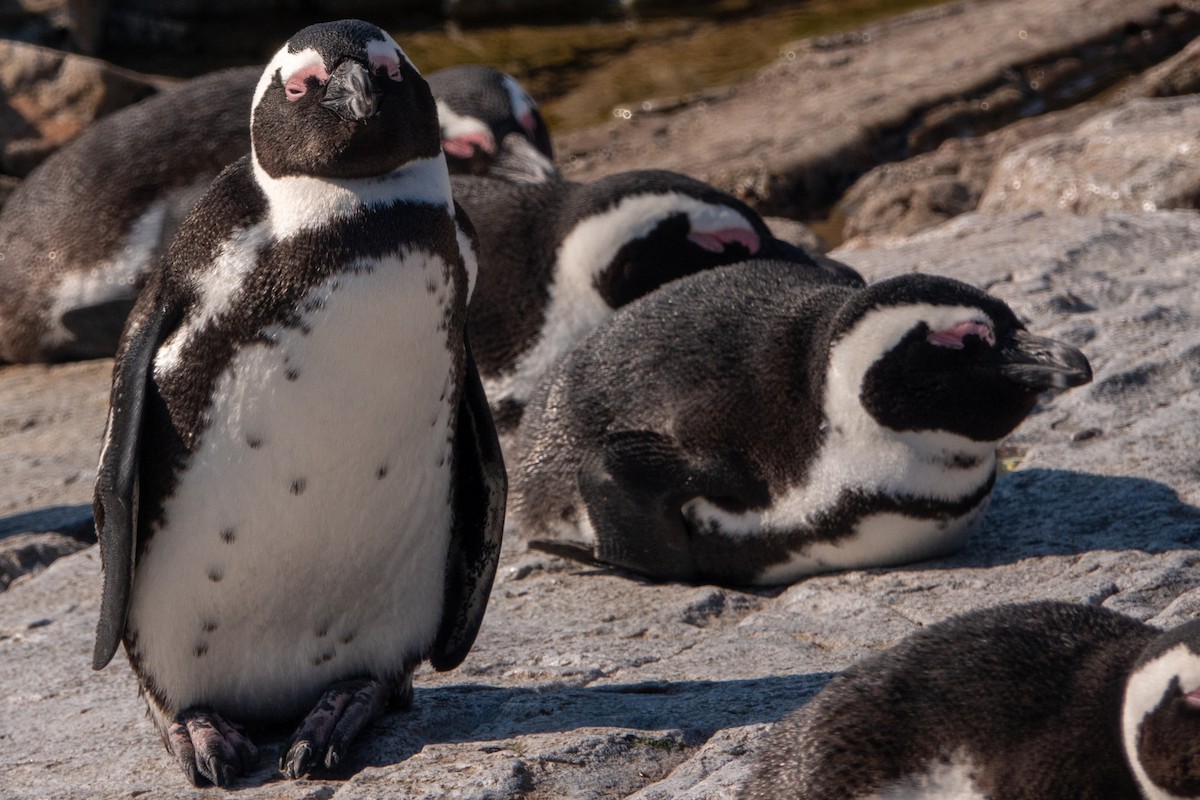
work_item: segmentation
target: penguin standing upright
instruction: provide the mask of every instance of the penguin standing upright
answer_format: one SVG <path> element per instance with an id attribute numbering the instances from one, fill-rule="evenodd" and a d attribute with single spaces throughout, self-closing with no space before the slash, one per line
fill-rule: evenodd
<path id="1" fill-rule="evenodd" d="M 861 661 L 833 679 L 813 700 L 780 723 L 761 745 L 741 800 L 937 800 L 945 797 L 960 800 L 1159 800 L 1200 798 L 1200 620 L 1165 632 L 1101 607 L 1049 601 L 992 608 L 966 614 L 921 630 L 887 651 Z"/>
<path id="2" fill-rule="evenodd" d="M 252 153 L 224 170 L 185 222 L 130 316 L 114 370 L 111 411 L 97 479 L 95 509 L 105 580 L 93 666 L 102 668 L 123 642 L 155 722 L 192 783 L 227 784 L 254 761 L 254 746 L 238 725 L 302 721 L 284 750 L 280 767 L 291 778 L 339 763 L 355 735 L 388 706 L 411 701 L 411 671 L 426 657 L 440 670 L 457 666 L 473 644 L 487 601 L 499 551 L 506 481 L 493 426 L 465 337 L 466 306 L 475 269 L 469 226 L 452 202 L 432 94 L 392 37 L 371 24 L 349 20 L 307 27 L 293 36 L 266 67 L 252 101 Z"/>
<path id="3" fill-rule="evenodd" d="M 734 197 L 693 178 L 667 171 L 643 170 L 615 174 L 589 183 L 558 181 L 539 184 L 521 184 L 467 176 L 453 178 L 455 196 L 475 222 L 480 244 L 480 280 L 469 310 L 473 345 L 498 429 L 512 431 L 541 374 L 614 310 L 676 278 L 754 256 L 790 260 L 797 273 L 860 286 L 862 278 L 849 267 L 827 259 L 819 265 L 804 250 L 775 238 L 757 213 Z"/>
<path id="4" fill-rule="evenodd" d="M 558 179 L 548 127 L 536 103 L 513 77 L 492 67 L 471 64 L 451 67 L 431 73 L 428 77 L 430 87 L 436 97 L 445 153 L 452 174 L 486 175 L 516 182 L 541 182 Z"/>
<path id="5" fill-rule="evenodd" d="M 172 234 L 216 175 L 249 149 L 247 112 L 261 68 L 240 68 L 217 72 L 186 82 L 99 120 L 41 164 L 16 189 L 0 212 L 0 360 L 16 362 L 67 360 L 113 355 L 121 329 L 150 268 L 156 264 Z"/>
<path id="6" fill-rule="evenodd" d="M 903 563 L 956 550 L 983 512 L 995 478 L 995 445 L 1029 414 L 1042 390 L 1086 383 L 1092 375 L 1084 355 L 1068 345 L 1030 335 L 1002 301 L 954 280 L 912 273 L 861 288 L 816 280 L 787 263 L 755 261 L 686 277 L 622 309 L 545 375 L 527 409 L 514 442 L 512 516 L 517 530 L 544 549 L 665 579 L 706 580 L 730 584 L 781 584 L 822 571 Z"/>

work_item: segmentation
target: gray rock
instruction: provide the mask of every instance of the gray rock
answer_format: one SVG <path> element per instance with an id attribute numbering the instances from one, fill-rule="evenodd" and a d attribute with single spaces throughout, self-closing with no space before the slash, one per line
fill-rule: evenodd
<path id="1" fill-rule="evenodd" d="M 1096 116 L 1068 133 L 1039 138 L 1009 153 L 1001 160 L 979 202 L 979 210 L 992 213 L 1037 210 L 1094 214 L 1107 211 L 1194 208 L 1200 203 L 1200 98 L 1191 95 L 1177 98 L 1137 99 L 1111 111 Z"/>
<path id="2" fill-rule="evenodd" d="M 1173 57 L 1122 84 L 1119 88 L 1096 99 L 1061 110 L 1024 118 L 982 136 L 947 140 L 931 152 L 896 162 L 883 164 L 866 173 L 838 200 L 838 209 L 845 218 L 842 239 L 911 235 L 978 207 L 998 162 L 1007 154 L 1035 138 L 1069 132 L 1096 115 L 1137 97 L 1168 97 L 1200 92 L 1200 39 L 1196 39 Z"/>
<path id="3" fill-rule="evenodd" d="M 806 41 L 784 51 L 779 62 L 742 84 L 647 112 L 631 110 L 630 119 L 559 137 L 555 146 L 568 178 L 586 180 L 622 169 L 649 167 L 673 169 L 701 177 L 756 204 L 764 213 L 803 216 L 828 208 L 853 181 L 875 165 L 929 150 L 946 140 L 992 130 L 1021 117 L 1079 102 L 1137 69 L 1166 58 L 1193 38 L 1200 27 L 1200 10 L 1165 0 L 1071 0 L 1049 3 L 1038 0 L 999 0 L 987 3 L 951 3 L 870 26 L 852 34 Z"/>

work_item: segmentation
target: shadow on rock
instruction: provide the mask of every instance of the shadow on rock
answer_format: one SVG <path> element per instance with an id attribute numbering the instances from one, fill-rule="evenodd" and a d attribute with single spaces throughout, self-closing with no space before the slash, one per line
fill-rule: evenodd
<path id="1" fill-rule="evenodd" d="M 835 674 L 825 672 L 725 681 L 661 681 L 586 687 L 555 685 L 527 688 L 466 685 L 417 689 L 412 709 L 390 714 L 364 733 L 337 773 L 314 776 L 323 779 L 347 779 L 364 769 L 399 764 L 422 751 L 426 745 L 468 742 L 499 742 L 532 735 L 570 734 L 576 742 L 579 729 L 595 729 L 596 736 L 623 737 L 649 731 L 682 731 L 679 744 L 698 747 L 718 730 L 762 723 L 774 723 L 815 695 Z M 255 785 L 280 779 L 273 766 L 283 746 L 283 738 L 260 742 L 259 768 L 243 784 Z"/>
<path id="2" fill-rule="evenodd" d="M 1134 477 L 1114 477 L 1063 470 L 1029 469 L 1007 474 L 999 480 L 983 522 L 963 551 L 951 557 L 923 564 L 921 568 L 948 568 L 993 566 L 1032 557 L 1076 554 L 1096 550 L 1136 550 L 1152 553 L 1200 547 L 1200 508 L 1182 502 L 1173 488 L 1158 481 Z"/>
<path id="3" fill-rule="evenodd" d="M 91 504 L 51 506 L 0 518 L 0 539 L 27 533 L 58 533 L 90 543 L 96 542 Z"/>

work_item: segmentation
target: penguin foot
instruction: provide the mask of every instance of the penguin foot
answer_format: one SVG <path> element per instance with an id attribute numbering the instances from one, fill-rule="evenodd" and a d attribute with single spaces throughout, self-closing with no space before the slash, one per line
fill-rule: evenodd
<path id="1" fill-rule="evenodd" d="M 294 779 L 305 775 L 315 768 L 333 769 L 337 767 L 352 741 L 363 728 L 382 714 L 387 706 L 390 691 L 383 683 L 370 679 L 359 679 L 332 684 L 292 737 L 279 763 L 280 770 L 288 777 Z"/>
<path id="2" fill-rule="evenodd" d="M 178 760 L 191 783 L 198 787 L 210 783 L 215 786 L 228 786 L 236 778 L 252 769 L 258 758 L 257 749 L 240 728 L 226 721 L 216 713 L 202 708 L 189 708 L 174 717 L 168 731 L 169 747 Z"/>

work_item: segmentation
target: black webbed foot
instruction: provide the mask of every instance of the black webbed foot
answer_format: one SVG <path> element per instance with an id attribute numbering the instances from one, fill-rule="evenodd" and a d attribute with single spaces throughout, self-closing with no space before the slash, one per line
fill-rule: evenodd
<path id="1" fill-rule="evenodd" d="M 238 726 L 228 722 L 214 712 L 201 708 L 190 708 L 181 712 L 173 719 L 168 732 L 168 744 L 192 784 L 196 786 L 203 786 L 209 783 L 216 786 L 228 786 L 238 777 L 252 769 L 258 757 L 257 749 Z"/>
<path id="2" fill-rule="evenodd" d="M 336 683 L 329 688 L 293 735 L 280 759 L 279 767 L 286 776 L 294 779 L 305 775 L 315 768 L 333 769 L 339 764 L 353 740 L 363 728 L 382 714 L 387 707 L 390 690 L 382 683 L 369 678 Z"/>

